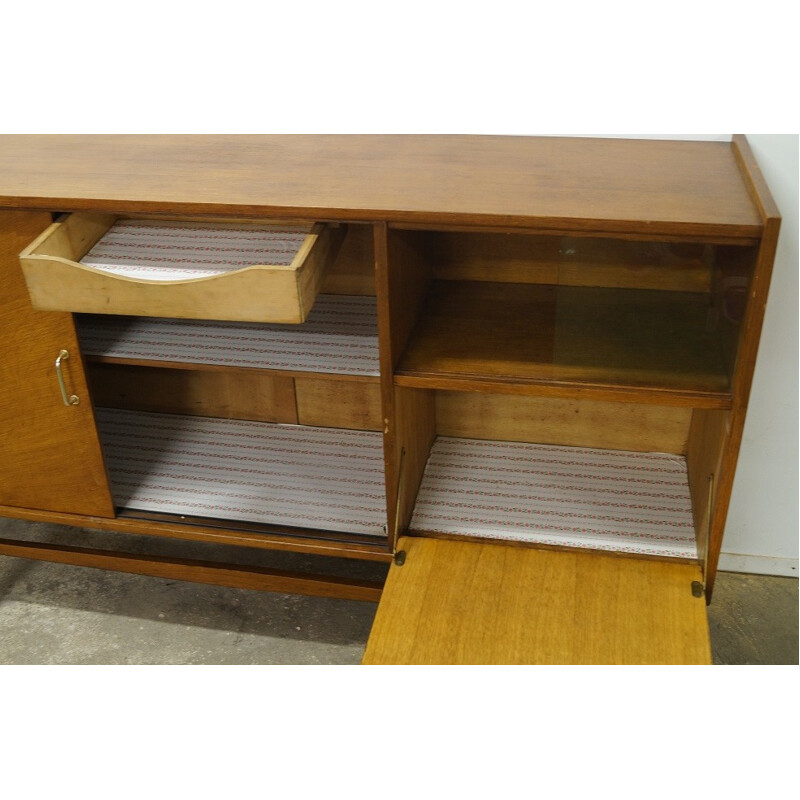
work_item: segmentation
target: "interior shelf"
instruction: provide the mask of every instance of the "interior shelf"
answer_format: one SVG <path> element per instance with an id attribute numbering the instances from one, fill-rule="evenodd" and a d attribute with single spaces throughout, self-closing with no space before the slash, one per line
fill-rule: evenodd
<path id="1" fill-rule="evenodd" d="M 382 435 L 376 432 L 265 423 L 98 408 L 97 420 L 116 507 L 126 509 L 346 533 L 385 538 L 386 506 L 384 486 Z"/>
<path id="2" fill-rule="evenodd" d="M 508 540 L 649 555 L 697 559 L 697 551 L 685 459 L 674 455 L 439 437 L 435 442 L 425 470 L 410 528 L 414 532 Z"/>
<path id="3" fill-rule="evenodd" d="M 435 281 L 395 376 L 396 384 L 424 388 L 479 389 L 511 387 L 547 388 L 551 393 L 624 392 L 656 395 L 654 401 L 723 409 L 730 406 L 730 385 L 709 294 L 665 291 L 454 281 Z"/>
<path id="4" fill-rule="evenodd" d="M 193 364 L 221 367 L 254 368 L 285 372 L 315 373 L 368 378 L 378 378 L 379 368 L 376 299 L 370 296 L 319 295 L 306 323 L 299 325 L 284 325 L 96 315 L 79 315 L 78 328 L 83 353 L 91 359 L 111 362 L 156 365 Z"/>

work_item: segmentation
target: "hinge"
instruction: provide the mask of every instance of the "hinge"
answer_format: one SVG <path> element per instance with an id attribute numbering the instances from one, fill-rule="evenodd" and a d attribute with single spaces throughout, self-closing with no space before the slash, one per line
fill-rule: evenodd
<path id="1" fill-rule="evenodd" d="M 703 582 L 697 581 L 693 581 L 691 585 L 692 596 L 696 598 L 702 598 L 705 594 L 705 586 Z"/>
<path id="2" fill-rule="evenodd" d="M 406 560 L 406 551 L 400 550 L 395 553 L 394 558 L 394 564 L 397 566 L 403 566 Z"/>

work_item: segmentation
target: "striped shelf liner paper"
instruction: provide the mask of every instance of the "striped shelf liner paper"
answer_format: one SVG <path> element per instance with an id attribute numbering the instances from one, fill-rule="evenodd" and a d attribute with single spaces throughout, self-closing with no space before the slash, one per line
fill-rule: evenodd
<path id="1" fill-rule="evenodd" d="M 90 315 L 78 316 L 78 327 L 82 350 L 87 355 L 146 360 L 286 370 L 361 376 L 379 376 L 379 367 L 376 301 L 374 297 L 329 295 L 319 295 L 306 323 L 298 325 L 283 325 Z"/>
<path id="2" fill-rule="evenodd" d="M 413 531 L 460 535 L 662 556 L 697 558 L 697 553 L 685 459 L 670 454 L 644 453 L 441 437 L 435 442 L 424 473 L 411 525 Z"/>
<path id="3" fill-rule="evenodd" d="M 128 278 L 164 281 L 178 281 L 224 274 L 255 265 L 289 266 L 311 230 L 309 225 L 268 226 L 228 223 L 195 223 L 164 221 L 118 220 L 79 262 L 102 271 Z"/>
<path id="4" fill-rule="evenodd" d="M 253 422 L 97 408 L 97 418 L 116 505 L 130 509 L 315 529 L 385 537 L 386 508 L 383 475 L 383 454 L 381 433 Z"/>

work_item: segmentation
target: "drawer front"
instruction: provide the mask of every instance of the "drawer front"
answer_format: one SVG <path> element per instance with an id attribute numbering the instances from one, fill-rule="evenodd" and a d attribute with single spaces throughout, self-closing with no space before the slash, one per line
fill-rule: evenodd
<path id="1" fill-rule="evenodd" d="M 93 313 L 297 324 L 305 321 L 344 236 L 344 229 L 316 223 L 234 223 L 120 219 L 112 215 L 75 213 L 55 223 L 19 256 L 32 304 L 37 309 Z"/>

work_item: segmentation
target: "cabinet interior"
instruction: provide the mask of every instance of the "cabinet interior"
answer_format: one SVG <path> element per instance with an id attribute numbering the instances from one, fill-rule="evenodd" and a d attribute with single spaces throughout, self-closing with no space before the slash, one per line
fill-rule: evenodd
<path id="1" fill-rule="evenodd" d="M 373 226 L 351 224 L 307 322 L 295 325 L 83 315 L 78 318 L 93 400 L 99 408 L 100 433 L 124 422 L 128 431 L 163 426 L 163 415 L 175 415 L 181 429 L 193 429 L 192 418 L 247 422 L 269 456 L 271 425 L 296 427 L 296 450 L 308 449 L 307 434 L 313 437 L 322 474 L 306 488 L 309 502 L 295 517 L 260 496 L 261 510 L 207 501 L 192 514 L 191 504 L 160 500 L 154 487 L 172 468 L 180 497 L 185 468 L 199 465 L 171 460 L 170 448 L 181 450 L 179 429 L 171 429 L 156 463 L 138 472 L 104 441 L 110 476 L 120 508 L 283 525 L 286 529 L 381 537 L 390 545 L 401 532 L 486 538 L 690 559 L 704 557 L 716 472 L 726 434 L 732 370 L 736 360 L 745 293 L 756 260 L 753 247 L 584 237 L 386 229 L 385 263 L 374 272 Z M 324 479 L 350 469 L 333 458 L 327 431 L 358 438 L 371 466 L 360 503 L 370 508 L 362 525 L 351 502 L 358 494 Z M 278 495 L 291 495 L 293 485 L 254 471 Z M 560 493 L 564 496 L 546 513 L 542 491 Z M 312 506 L 339 507 L 343 515 L 307 514 Z M 486 469 L 470 471 L 468 453 L 480 453 Z M 238 488 L 240 498 L 258 499 L 250 480 Z M 221 473 L 216 478 L 201 471 L 200 483 L 232 480 Z M 554 459 L 560 466 L 548 481 L 543 479 Z"/>
<path id="2" fill-rule="evenodd" d="M 296 325 L 90 315 L 77 315 L 79 333 L 115 501 L 119 509 L 264 524 L 335 536 L 349 535 L 386 538 L 386 522 L 383 469 L 377 323 L 371 227 L 351 226 L 307 322 Z M 234 444 L 243 446 L 242 431 L 254 442 L 258 457 L 238 469 Z M 346 454 L 349 449 L 361 456 L 351 463 Z"/>
<path id="3" fill-rule="evenodd" d="M 560 546 L 592 547 L 690 559 L 705 557 L 717 474 L 729 422 L 732 374 L 736 361 L 747 289 L 755 268 L 756 248 L 713 244 L 496 233 L 471 233 L 389 229 L 388 264 L 404 274 L 409 263 L 415 280 L 404 309 L 391 309 L 400 321 L 393 392 L 398 428 L 394 456 L 398 485 L 399 528 L 429 535 L 502 538 Z M 547 491 L 563 491 L 564 503 L 547 514 L 538 512 L 548 504 L 536 490 L 553 459 L 574 464 L 574 472 L 562 462 Z M 654 484 L 643 490 L 636 484 L 654 461 L 673 471 L 674 486 L 665 493 Z M 608 542 L 592 534 L 603 518 L 609 519 Z M 471 452 L 480 453 L 486 470 L 471 469 Z M 657 509 L 646 545 L 648 506 Z M 516 502 L 519 517 L 505 513 Z M 531 476 L 530 491 L 525 495 L 525 474 Z M 503 474 L 518 488 L 509 492 Z M 667 503 L 675 513 L 659 514 Z M 516 449 L 510 442 L 535 446 Z"/>

